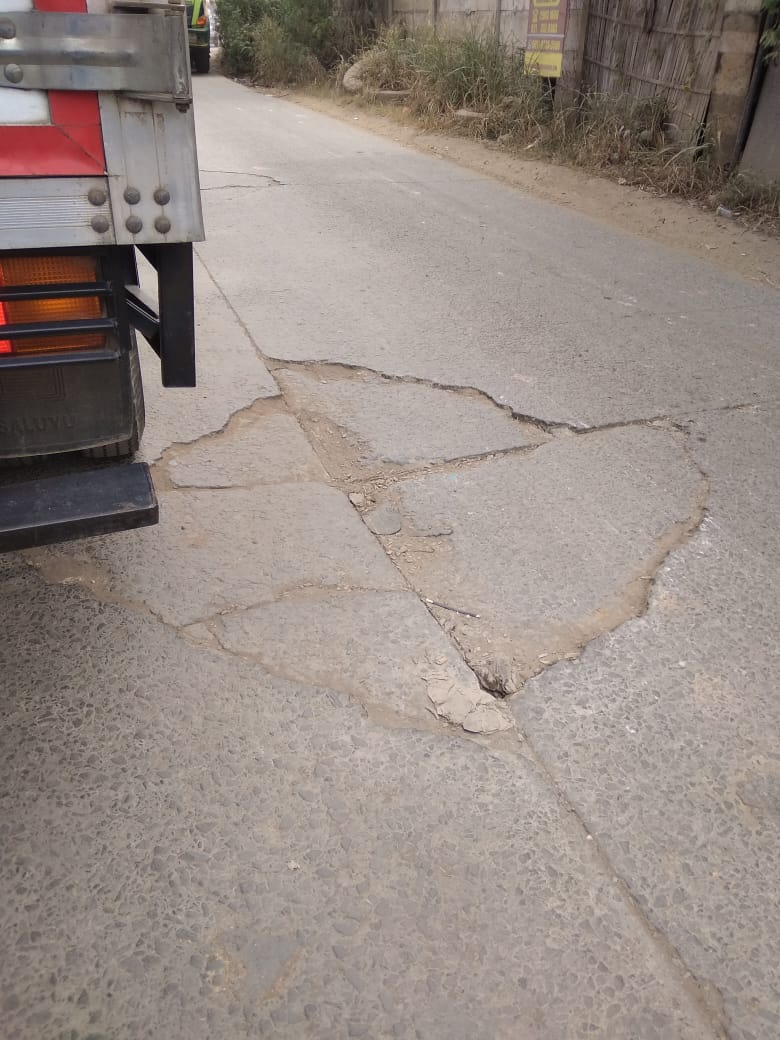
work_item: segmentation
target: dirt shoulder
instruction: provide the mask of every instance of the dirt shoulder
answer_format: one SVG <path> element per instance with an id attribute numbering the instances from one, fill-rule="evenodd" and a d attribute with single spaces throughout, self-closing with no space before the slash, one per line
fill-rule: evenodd
<path id="1" fill-rule="evenodd" d="M 495 143 L 422 130 L 405 118 L 400 109 L 383 106 L 368 107 L 365 103 L 300 90 L 284 95 L 288 100 L 388 137 L 404 145 L 443 158 L 500 181 L 545 201 L 565 206 L 617 228 L 699 258 L 763 286 L 780 289 L 780 240 L 743 227 L 734 219 L 720 218 L 694 204 L 668 197 L 654 196 L 649 192 L 577 169 L 534 159 L 526 159 L 508 153 Z"/>

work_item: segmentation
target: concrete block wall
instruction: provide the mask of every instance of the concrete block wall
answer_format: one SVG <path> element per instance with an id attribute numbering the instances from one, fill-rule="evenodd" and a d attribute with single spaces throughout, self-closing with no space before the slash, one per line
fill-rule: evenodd
<path id="1" fill-rule="evenodd" d="M 501 39 L 508 45 L 516 49 L 523 49 L 526 44 L 530 4 L 530 0 L 503 0 L 500 17 Z"/>
<path id="2" fill-rule="evenodd" d="M 426 0 L 388 0 L 388 17 L 391 22 L 402 22 L 410 27 L 435 24 L 443 29 L 448 26 L 456 29 L 474 29 L 481 32 L 494 32 L 496 27 L 497 0 Z M 499 20 L 501 39 L 512 47 L 519 48 L 525 47 L 530 0 L 501 0 Z"/>
<path id="3" fill-rule="evenodd" d="M 768 181 L 780 181 L 780 64 L 772 63 L 767 67 L 753 122 L 742 159 L 740 169 Z"/>
<path id="4" fill-rule="evenodd" d="M 756 55 L 758 43 L 761 9 L 761 0 L 725 0 L 724 13 L 721 31 L 718 56 L 709 108 L 709 125 L 717 136 L 721 159 L 726 162 L 736 160 L 735 150 Z"/>
<path id="5" fill-rule="evenodd" d="M 588 0 L 569 0 L 564 49 L 562 76 L 556 91 L 556 102 L 563 106 L 568 105 L 582 85 L 583 63 L 587 30 L 587 21 L 589 4 Z"/>
<path id="6" fill-rule="evenodd" d="M 388 21 L 393 22 L 402 22 L 410 28 L 432 24 L 433 7 L 430 0 L 388 0 Z"/>
<path id="7" fill-rule="evenodd" d="M 437 25 L 443 29 L 449 28 L 455 31 L 493 32 L 495 28 L 496 8 L 496 0 L 439 0 L 439 7 Z"/>

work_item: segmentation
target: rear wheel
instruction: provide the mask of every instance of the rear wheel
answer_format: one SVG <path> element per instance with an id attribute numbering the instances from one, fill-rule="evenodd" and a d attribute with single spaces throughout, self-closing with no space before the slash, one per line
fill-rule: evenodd
<path id="1" fill-rule="evenodd" d="M 130 379 L 133 423 L 130 437 L 124 440 L 84 450 L 82 454 L 89 458 L 98 459 L 119 458 L 132 456 L 138 451 L 145 424 L 145 408 L 141 372 L 137 344 L 133 343 L 129 356 Z"/>
<path id="2" fill-rule="evenodd" d="M 210 52 L 208 48 L 202 48 L 193 52 L 193 64 L 195 71 L 199 74 L 208 74 L 210 67 Z"/>

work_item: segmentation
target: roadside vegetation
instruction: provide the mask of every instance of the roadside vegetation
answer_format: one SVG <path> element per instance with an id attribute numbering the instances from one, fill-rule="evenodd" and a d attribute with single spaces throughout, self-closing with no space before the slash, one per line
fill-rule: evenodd
<path id="1" fill-rule="evenodd" d="M 541 157 L 592 170 L 596 169 L 624 183 L 691 200 L 740 218 L 767 231 L 780 230 L 780 183 L 767 184 L 728 170 L 718 162 L 715 141 L 705 134 L 688 141 L 673 123 L 662 99 L 608 96 L 580 91 L 556 98 L 551 83 L 525 71 L 523 51 L 512 50 L 490 34 L 448 34 L 421 28 L 412 32 L 398 26 L 379 28 L 378 0 L 326 0 L 216 0 L 225 72 L 267 85 L 323 83 L 338 91 L 346 69 L 360 59 L 361 104 L 388 104 L 388 92 L 393 92 L 396 113 L 425 127 L 489 140 L 527 158 Z"/>
<path id="2" fill-rule="evenodd" d="M 662 99 L 604 95 L 583 91 L 556 100 L 549 82 L 525 72 L 522 53 L 513 51 L 490 35 L 441 36 L 424 31 L 412 34 L 394 26 L 383 30 L 362 57 L 361 78 L 368 95 L 381 99 L 383 90 L 405 91 L 404 106 L 429 128 L 440 128 L 494 141 L 529 158 L 536 156 L 607 173 L 620 181 L 665 194 L 693 200 L 749 219 L 751 223 L 772 231 L 780 229 L 780 183 L 767 184 L 727 170 L 718 162 L 714 139 L 704 134 L 694 141 L 684 139 L 671 120 Z"/>
<path id="3" fill-rule="evenodd" d="M 217 0 L 216 6 L 222 52 L 222 67 L 227 74 L 247 78 L 264 85 L 308 84 L 325 80 L 350 61 L 376 37 L 378 22 L 378 0 Z"/>
<path id="4" fill-rule="evenodd" d="M 780 0 L 763 0 L 762 7 L 765 13 L 765 26 L 761 41 L 767 61 L 777 61 L 780 56 Z"/>

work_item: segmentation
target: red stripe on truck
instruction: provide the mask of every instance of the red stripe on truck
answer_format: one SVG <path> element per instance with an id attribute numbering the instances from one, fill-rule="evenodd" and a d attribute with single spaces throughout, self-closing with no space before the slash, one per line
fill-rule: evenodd
<path id="1" fill-rule="evenodd" d="M 52 124 L 44 126 L 32 125 L 0 126 L 0 176 L 71 176 L 103 174 L 105 165 L 98 99 L 95 92 L 50 91 L 48 95 Z M 86 11 L 86 0 L 35 0 L 36 9 L 44 11 Z"/>

